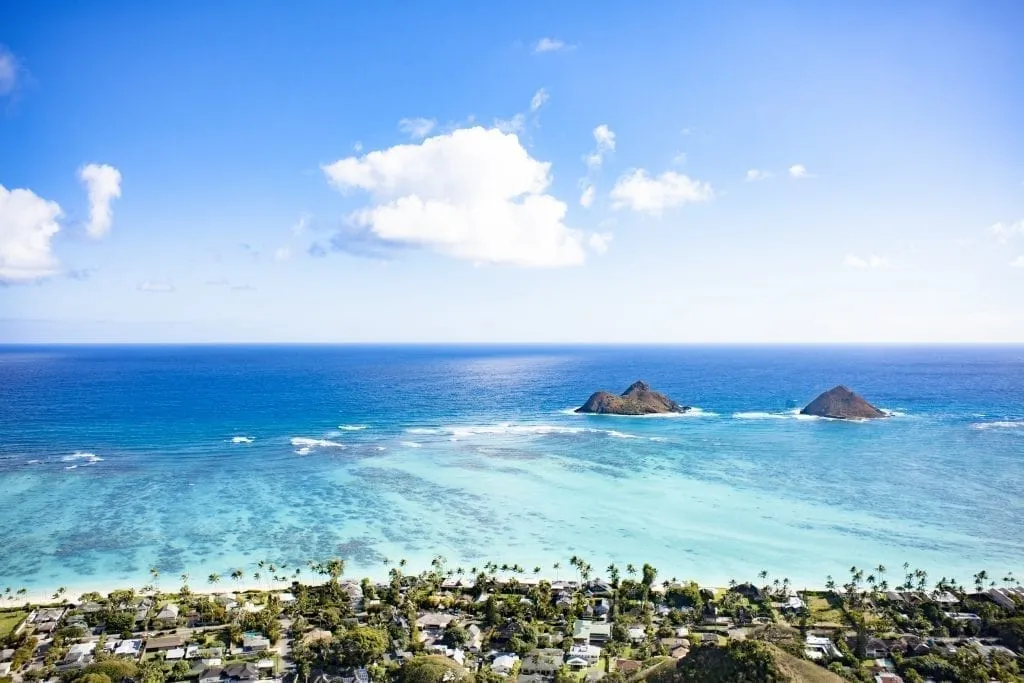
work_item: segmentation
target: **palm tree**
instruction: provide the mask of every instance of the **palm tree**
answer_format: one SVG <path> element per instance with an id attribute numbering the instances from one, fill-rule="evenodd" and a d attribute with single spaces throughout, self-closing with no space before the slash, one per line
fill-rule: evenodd
<path id="1" fill-rule="evenodd" d="M 405 567 L 407 563 L 407 560 L 403 558 L 404 559 L 400 559 L 399 564 L 400 567 Z"/>
<path id="2" fill-rule="evenodd" d="M 558 580 L 558 573 L 561 567 L 561 563 L 557 561 L 553 563 L 552 568 L 555 573 L 555 579 Z"/>
<path id="3" fill-rule="evenodd" d="M 637 571 L 635 567 L 632 563 L 628 563 L 626 567 L 626 571 L 631 577 L 636 575 Z"/>
<path id="4" fill-rule="evenodd" d="M 219 583 L 221 578 L 218 573 L 211 573 L 208 577 L 208 582 L 212 585 Z"/>
<path id="5" fill-rule="evenodd" d="M 326 571 L 330 575 L 332 583 L 337 583 L 339 578 L 343 575 L 345 566 L 345 560 L 338 558 L 333 558 L 327 562 Z"/>
<path id="6" fill-rule="evenodd" d="M 236 583 L 241 581 L 244 576 L 244 571 L 241 569 L 236 569 L 231 572 L 231 579 L 235 581 Z"/>

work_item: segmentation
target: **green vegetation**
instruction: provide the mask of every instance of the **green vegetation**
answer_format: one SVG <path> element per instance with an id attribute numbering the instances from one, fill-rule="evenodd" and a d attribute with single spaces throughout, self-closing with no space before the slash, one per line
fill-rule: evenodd
<path id="1" fill-rule="evenodd" d="M 9 634 L 28 616 L 28 612 L 19 610 L 13 611 L 4 611 L 0 612 L 0 638 L 4 638 Z"/>
<path id="2" fill-rule="evenodd" d="M 398 672 L 398 682 L 403 683 L 456 683 L 462 681 L 466 683 L 471 683 L 473 679 L 472 675 L 464 668 L 446 657 L 433 655 L 415 657 L 404 664 Z"/>

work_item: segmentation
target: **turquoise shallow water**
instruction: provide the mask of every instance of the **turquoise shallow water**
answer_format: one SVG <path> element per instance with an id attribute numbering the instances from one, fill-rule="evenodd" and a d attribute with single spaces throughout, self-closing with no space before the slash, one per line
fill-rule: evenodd
<path id="1" fill-rule="evenodd" d="M 0 585 L 41 589 L 147 583 L 151 565 L 167 576 L 254 571 L 260 559 L 292 567 L 337 554 L 349 560 L 351 574 L 385 574 L 384 557 L 424 569 L 436 553 L 466 568 L 491 560 L 546 568 L 576 553 L 596 566 L 650 561 L 666 576 L 716 583 L 754 577 L 762 569 L 800 584 L 821 585 L 828 573 L 840 577 L 852 565 L 912 565 L 968 582 L 975 571 L 1024 571 L 1024 348 L 867 348 L 125 347 L 6 347 L 0 355 Z M 620 391 L 638 377 L 698 410 L 687 416 L 638 418 L 572 415 L 569 410 L 598 388 Z M 835 383 L 845 383 L 897 416 L 866 424 L 797 418 L 793 410 Z"/>

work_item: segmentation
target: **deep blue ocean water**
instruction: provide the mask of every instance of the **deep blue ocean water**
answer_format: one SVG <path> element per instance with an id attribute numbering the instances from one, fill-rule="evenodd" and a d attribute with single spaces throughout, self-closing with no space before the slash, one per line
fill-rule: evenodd
<path id="1" fill-rule="evenodd" d="M 185 571 L 196 586 L 211 572 L 254 571 L 260 559 L 293 567 L 339 554 L 349 561 L 349 574 L 385 575 L 384 557 L 422 570 L 437 553 L 466 568 L 491 560 L 545 568 L 576 554 L 602 569 L 609 562 L 653 563 L 662 575 L 714 583 L 754 577 L 762 569 L 800 585 L 822 585 L 828 573 L 840 578 L 850 566 L 911 565 L 968 583 L 975 571 L 1024 573 L 1024 347 L 152 347 L 0 347 L 0 585 L 27 588 L 140 586 L 155 565 L 170 585 Z M 578 416 L 569 412 L 596 389 L 622 390 L 637 378 L 698 409 L 682 417 Z M 859 423 L 797 418 L 793 410 L 840 382 L 896 415 L 889 420 Z"/>

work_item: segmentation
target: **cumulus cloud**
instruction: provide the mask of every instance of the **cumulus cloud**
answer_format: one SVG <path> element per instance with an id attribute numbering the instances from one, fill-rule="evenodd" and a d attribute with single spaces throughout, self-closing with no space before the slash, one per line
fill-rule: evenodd
<path id="1" fill-rule="evenodd" d="M 0 96 L 5 96 L 13 92 L 17 88 L 19 77 L 19 66 L 15 57 L 4 45 L 0 44 Z"/>
<path id="2" fill-rule="evenodd" d="M 844 265 L 854 268 L 861 269 L 876 269 L 887 268 L 889 264 L 888 260 L 884 257 L 873 254 L 865 258 L 859 256 L 854 254 L 848 254 L 844 260 Z"/>
<path id="3" fill-rule="evenodd" d="M 562 40 L 548 37 L 542 37 L 534 46 L 533 53 L 542 53 L 562 51 L 573 48 Z"/>
<path id="4" fill-rule="evenodd" d="M 89 164 L 80 169 L 79 174 L 80 179 L 86 187 L 88 194 L 90 206 L 90 220 L 86 227 L 87 234 L 94 239 L 100 239 L 109 232 L 112 222 L 112 211 L 111 204 L 112 200 L 121 196 L 121 173 L 111 165 Z"/>
<path id="5" fill-rule="evenodd" d="M 59 220 L 63 214 L 58 203 L 43 199 L 27 189 L 8 190 L 0 184 L 0 282 L 8 284 L 27 283 L 48 277 L 58 272 L 59 264 L 52 252 L 52 239 L 60 230 Z"/>
<path id="6" fill-rule="evenodd" d="M 995 239 L 1001 243 L 1006 243 L 1016 236 L 1020 235 L 1024 235 L 1024 219 L 1014 222 L 997 222 L 988 228 L 988 232 L 995 237 Z"/>
<path id="7" fill-rule="evenodd" d="M 416 140 L 422 139 L 426 137 L 433 131 L 436 126 L 436 120 L 423 118 L 405 118 L 400 120 L 398 126 L 400 131 L 408 135 L 411 139 Z"/>
<path id="8" fill-rule="evenodd" d="M 550 164 L 533 159 L 514 134 L 478 126 L 431 137 L 418 144 L 399 145 L 359 157 L 348 157 L 322 167 L 330 183 L 343 192 L 358 190 L 368 193 L 373 202 L 348 218 L 357 231 L 360 227 L 385 244 L 426 248 L 454 258 L 481 263 L 507 264 L 528 267 L 554 267 L 580 264 L 585 260 L 584 234 L 565 225 L 566 204 L 547 192 L 550 182 Z"/>
<path id="9" fill-rule="evenodd" d="M 771 177 L 772 173 L 765 170 L 751 169 L 746 172 L 745 180 L 749 182 L 764 180 Z"/>
<path id="10" fill-rule="evenodd" d="M 1010 263 L 1011 267 L 1020 268 L 1024 268 L 1024 255 L 1022 255 Z"/>
<path id="11" fill-rule="evenodd" d="M 161 281 L 147 280 L 137 284 L 137 289 L 140 291 L 152 293 L 171 293 L 175 291 L 173 284 L 168 281 Z"/>
<path id="12" fill-rule="evenodd" d="M 644 169 L 636 169 L 621 176 L 611 191 L 612 207 L 616 209 L 626 208 L 656 216 L 661 215 L 664 210 L 688 203 L 708 201 L 713 195 L 712 187 L 707 183 L 695 180 L 674 171 L 667 171 L 656 177 L 650 177 Z"/>
<path id="13" fill-rule="evenodd" d="M 584 181 L 581 195 L 579 201 L 580 205 L 588 209 L 592 204 L 595 197 L 595 190 L 594 186 Z"/>
<path id="14" fill-rule="evenodd" d="M 671 164 L 676 166 L 685 165 L 687 162 L 688 157 L 686 152 L 679 152 L 672 157 Z"/>
<path id="15" fill-rule="evenodd" d="M 600 124 L 593 130 L 593 134 L 596 145 L 595 150 L 585 157 L 586 164 L 592 169 L 600 168 L 607 154 L 615 150 L 616 142 L 616 137 L 614 132 L 605 124 Z"/>
<path id="16" fill-rule="evenodd" d="M 535 112 L 541 108 L 546 103 L 549 98 L 549 96 L 545 88 L 539 88 L 531 99 L 530 108 L 530 112 Z"/>
<path id="17" fill-rule="evenodd" d="M 805 166 L 801 164 L 794 164 L 788 169 L 789 175 L 793 178 L 798 179 L 812 177 L 808 172 Z"/>
<path id="18" fill-rule="evenodd" d="M 609 231 L 604 233 L 593 233 L 588 238 L 588 245 L 595 253 L 602 254 L 606 253 L 613 236 Z"/>

